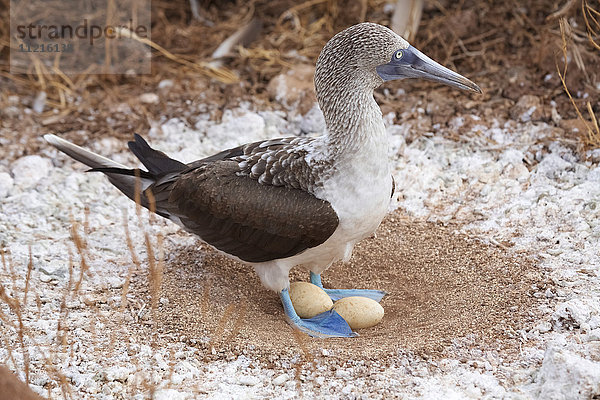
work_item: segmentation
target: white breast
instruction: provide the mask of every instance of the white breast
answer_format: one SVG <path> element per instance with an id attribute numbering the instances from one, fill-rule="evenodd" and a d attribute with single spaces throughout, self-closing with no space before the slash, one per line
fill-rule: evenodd
<path id="1" fill-rule="evenodd" d="M 378 227 L 388 210 L 392 188 L 392 180 L 388 157 L 388 147 L 386 131 L 377 104 L 373 101 L 372 113 L 363 119 L 359 130 L 345 139 L 349 140 L 338 148 L 326 144 L 322 146 L 326 151 L 316 151 L 311 154 L 311 162 L 317 163 L 327 158 L 336 160 L 334 167 L 328 171 L 326 178 L 321 182 L 322 186 L 315 188 L 315 196 L 328 201 L 337 214 L 339 221 L 338 227 L 332 236 L 319 246 L 308 249 L 297 255 L 288 258 L 253 265 L 264 286 L 278 292 L 289 285 L 288 272 L 292 267 L 302 264 L 314 272 L 320 274 L 334 262 L 340 260 L 346 261 L 350 259 L 354 245 L 360 240 L 372 234 Z M 328 139 L 325 135 L 322 139 L 325 144 Z M 327 151 L 338 151 L 335 155 Z M 322 140 L 316 140 L 315 146 Z"/>
<path id="2" fill-rule="evenodd" d="M 392 185 L 392 180 L 388 157 L 388 147 L 383 124 L 375 124 L 371 129 L 380 131 L 371 135 L 361 144 L 360 151 L 355 152 L 351 157 L 344 157 L 336 167 L 336 172 L 324 185 L 324 194 L 338 215 L 340 223 L 338 229 L 334 235 L 348 242 L 353 246 L 356 242 L 372 234 L 377 228 L 387 212 L 390 200 Z"/>
<path id="3" fill-rule="evenodd" d="M 318 197 L 328 200 L 338 216 L 339 225 L 333 235 L 323 244 L 315 248 L 307 250 L 298 256 L 304 257 L 301 263 L 310 265 L 311 270 L 316 273 L 320 273 L 332 263 L 341 259 L 345 261 L 349 260 L 354 246 L 357 242 L 373 233 L 377 228 L 387 213 L 391 196 L 392 180 L 388 157 L 388 147 L 385 128 L 382 123 L 376 120 L 367 128 L 369 133 L 361 143 L 360 150 L 338 157 L 334 173 L 323 182 L 323 186 L 314 194 Z"/>

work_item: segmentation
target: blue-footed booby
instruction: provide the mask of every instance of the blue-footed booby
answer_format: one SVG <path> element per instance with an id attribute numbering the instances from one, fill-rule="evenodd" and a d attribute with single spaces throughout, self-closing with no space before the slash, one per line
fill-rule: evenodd
<path id="1" fill-rule="evenodd" d="M 61 151 L 107 176 L 110 182 L 132 200 L 135 196 L 136 178 L 141 180 L 141 204 L 150 209 L 150 198 L 154 199 L 156 213 L 171 220 L 230 257 L 253 266 L 264 286 L 279 293 L 289 324 L 315 337 L 351 337 L 356 335 L 338 313 L 332 310 L 308 319 L 301 319 L 295 311 L 289 296 L 289 270 L 300 264 L 310 270 L 311 282 L 322 287 L 320 274 L 337 260 L 349 261 L 355 244 L 375 231 L 386 214 L 393 191 L 393 179 L 388 157 L 388 142 L 381 112 L 372 92 L 385 81 L 408 78 L 421 78 L 480 93 L 480 88 L 468 79 L 436 63 L 388 28 L 372 23 L 362 23 L 350 27 L 334 36 L 324 47 L 317 61 L 314 80 L 318 103 L 326 120 L 326 132 L 320 137 L 291 137 L 246 144 L 188 164 L 181 163 L 150 147 L 138 134 L 128 147 L 147 169 L 143 170 L 132 169 L 84 149 L 54 135 L 44 135 L 47 141 Z M 357 289 L 325 289 L 333 300 L 348 296 L 366 296 L 379 301 L 386 293 L 377 290 Z"/>

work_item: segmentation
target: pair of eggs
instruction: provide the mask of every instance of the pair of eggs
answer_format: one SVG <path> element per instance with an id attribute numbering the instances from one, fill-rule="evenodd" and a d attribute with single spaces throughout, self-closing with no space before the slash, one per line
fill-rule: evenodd
<path id="1" fill-rule="evenodd" d="M 355 329 L 368 328 L 374 326 L 380 322 L 384 315 L 384 308 L 377 302 L 369 298 L 355 296 L 342 298 L 334 303 L 324 290 L 317 286 L 307 282 L 295 282 L 290 285 L 289 293 L 292 303 L 297 314 L 302 318 L 311 318 L 323 312 L 333 309 L 347 322 L 351 329 Z"/>

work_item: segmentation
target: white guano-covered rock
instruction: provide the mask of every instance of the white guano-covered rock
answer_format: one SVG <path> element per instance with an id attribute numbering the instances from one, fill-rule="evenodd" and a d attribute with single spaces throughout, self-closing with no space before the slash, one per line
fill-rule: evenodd
<path id="1" fill-rule="evenodd" d="M 39 181 L 47 176 L 52 166 L 50 160 L 37 155 L 28 155 L 30 156 L 25 156 L 18 159 L 14 162 L 11 169 L 14 177 L 14 183 L 24 189 L 34 187 Z"/>
<path id="2" fill-rule="evenodd" d="M 0 172 L 0 199 L 7 197 L 10 194 L 14 184 L 14 179 L 8 173 L 4 172 Z"/>

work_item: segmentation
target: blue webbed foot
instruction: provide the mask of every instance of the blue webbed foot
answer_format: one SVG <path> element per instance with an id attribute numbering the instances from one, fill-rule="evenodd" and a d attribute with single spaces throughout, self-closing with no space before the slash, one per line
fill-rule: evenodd
<path id="1" fill-rule="evenodd" d="M 324 289 L 322 283 L 320 275 L 311 272 L 310 277 L 311 283 L 322 288 L 330 297 L 334 302 L 342 298 L 355 296 L 366 297 L 374 300 L 380 302 L 386 294 L 386 292 L 378 290 L 362 289 Z"/>
<path id="2" fill-rule="evenodd" d="M 349 297 L 357 296 L 362 297 L 366 297 L 374 300 L 380 302 L 387 292 L 377 290 L 361 289 L 323 289 L 329 296 L 334 302 L 342 298 Z"/>
<path id="3" fill-rule="evenodd" d="M 284 309 L 286 315 L 290 324 L 296 328 L 310 335 L 310 336 L 323 338 L 328 337 L 355 337 L 359 335 L 353 332 L 347 322 L 334 310 L 330 310 L 322 313 L 312 318 L 307 319 L 303 319 L 298 316 L 294 309 L 287 289 L 284 289 L 280 294 Z"/>

